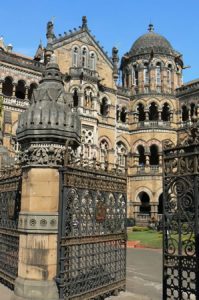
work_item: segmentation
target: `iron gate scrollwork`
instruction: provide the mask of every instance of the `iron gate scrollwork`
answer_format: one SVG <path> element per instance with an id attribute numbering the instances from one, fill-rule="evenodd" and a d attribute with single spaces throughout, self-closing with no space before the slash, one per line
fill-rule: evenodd
<path id="1" fill-rule="evenodd" d="M 19 241 L 18 224 L 18 220 L 20 208 L 21 198 L 21 170 L 17 169 L 12 171 L 8 170 L 1 173 L 0 180 L 0 280 L 11 288 L 14 289 L 14 281 L 17 276 L 18 272 Z"/>
<path id="2" fill-rule="evenodd" d="M 199 225 L 198 221 L 199 211 L 199 144 L 193 136 L 193 127 L 188 134 L 188 137 L 184 138 L 176 147 L 169 148 L 165 148 L 164 153 L 164 178 L 163 182 L 164 190 L 164 240 L 163 263 L 163 299 L 166 300 L 170 299 L 175 300 L 183 299 L 192 300 L 194 299 L 199 300 Z"/>
<path id="3" fill-rule="evenodd" d="M 60 223 L 59 234 L 60 232 L 60 251 L 58 275 L 58 280 L 60 295 L 60 299 L 98 299 L 99 296 L 105 297 L 117 291 L 125 290 L 126 264 L 126 230 L 125 226 L 126 212 L 126 177 L 122 176 L 114 176 L 102 171 L 92 171 L 68 166 L 61 172 Z"/>

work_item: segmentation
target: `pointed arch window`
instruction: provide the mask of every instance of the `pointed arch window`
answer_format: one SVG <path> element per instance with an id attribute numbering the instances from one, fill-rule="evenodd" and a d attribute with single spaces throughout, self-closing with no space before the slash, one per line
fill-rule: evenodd
<path id="1" fill-rule="evenodd" d="M 138 153 L 139 157 L 139 164 L 140 166 L 144 166 L 146 163 L 145 150 L 143 146 L 141 145 L 140 144 L 137 148 Z"/>
<path id="2" fill-rule="evenodd" d="M 2 93 L 7 96 L 12 96 L 13 90 L 13 81 L 11 77 L 6 77 L 4 83 L 3 81 Z"/>
<path id="3" fill-rule="evenodd" d="M 126 160 L 127 150 L 125 146 L 122 142 L 118 142 L 116 146 L 117 158 L 118 165 L 121 167 L 125 167 L 126 163 Z"/>
<path id="4" fill-rule="evenodd" d="M 158 120 L 158 109 L 156 103 L 152 102 L 149 108 L 149 120 L 156 121 Z"/>
<path id="5" fill-rule="evenodd" d="M 189 111 L 186 105 L 183 105 L 182 108 L 182 121 L 185 122 L 189 120 Z"/>
<path id="6" fill-rule="evenodd" d="M 92 70 L 96 70 L 96 56 L 94 52 L 91 52 L 90 55 L 90 69 Z"/>
<path id="7" fill-rule="evenodd" d="M 82 53 L 81 57 L 82 67 L 86 68 L 87 66 L 87 50 L 84 46 L 82 49 Z"/>
<path id="8" fill-rule="evenodd" d="M 19 80 L 17 85 L 16 88 L 16 92 L 15 94 L 17 98 L 21 99 L 25 99 L 25 91 L 26 93 L 25 86 L 25 82 L 23 80 Z"/>
<path id="9" fill-rule="evenodd" d="M 157 86 L 161 86 L 161 65 L 162 64 L 158 63 L 156 65 L 156 84 Z"/>
<path id="10" fill-rule="evenodd" d="M 88 108 L 93 108 L 93 92 L 91 88 L 90 87 L 86 87 L 88 88 L 85 88 L 84 93 L 84 106 Z"/>
<path id="11" fill-rule="evenodd" d="M 148 64 L 144 64 L 144 84 L 147 85 L 149 84 L 149 71 Z"/>
<path id="12" fill-rule="evenodd" d="M 73 91 L 73 107 L 77 107 L 79 102 L 78 95 L 78 91 L 76 87 Z"/>
<path id="13" fill-rule="evenodd" d="M 100 143 L 100 161 L 103 165 L 108 159 L 108 148 L 109 150 L 108 142 L 106 140 L 102 140 Z"/>
<path id="14" fill-rule="evenodd" d="M 101 115 L 105 117 L 108 115 L 109 108 L 108 101 L 106 97 L 103 97 L 102 102 L 101 100 L 100 111 Z"/>
<path id="15" fill-rule="evenodd" d="M 167 80 L 168 88 L 171 88 L 172 80 L 172 67 L 169 63 L 167 71 Z"/>
<path id="16" fill-rule="evenodd" d="M 191 103 L 190 107 L 190 111 L 191 117 L 195 115 L 197 115 L 197 111 L 195 103 Z"/>
<path id="17" fill-rule="evenodd" d="M 122 107 L 121 112 L 120 118 L 121 122 L 126 123 L 127 119 L 127 109 L 124 107 Z"/>
<path id="18" fill-rule="evenodd" d="M 138 112 L 138 118 L 139 122 L 144 121 L 145 121 L 145 116 L 144 105 L 141 103 L 139 103 L 137 108 Z"/>
<path id="19" fill-rule="evenodd" d="M 168 103 L 164 103 L 162 110 L 162 112 L 161 116 L 163 121 L 170 121 L 170 107 Z"/>
<path id="20" fill-rule="evenodd" d="M 159 159 L 158 146 L 154 144 L 150 146 L 150 165 L 159 165 Z"/>
<path id="21" fill-rule="evenodd" d="M 78 65 L 78 59 L 79 51 L 78 47 L 74 47 L 73 50 L 73 67 L 77 67 Z"/>

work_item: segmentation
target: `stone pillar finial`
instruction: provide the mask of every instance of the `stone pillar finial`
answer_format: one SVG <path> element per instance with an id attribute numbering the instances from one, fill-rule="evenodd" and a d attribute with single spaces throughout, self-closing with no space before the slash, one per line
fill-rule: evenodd
<path id="1" fill-rule="evenodd" d="M 119 76 L 118 71 L 118 61 L 119 63 L 118 49 L 115 47 L 113 47 L 112 50 L 112 54 L 113 70 L 113 75 L 114 81 L 118 81 L 117 80 Z"/>
<path id="2" fill-rule="evenodd" d="M 87 18 L 88 17 L 84 16 L 82 18 L 82 29 L 87 29 L 88 28 L 87 23 Z"/>

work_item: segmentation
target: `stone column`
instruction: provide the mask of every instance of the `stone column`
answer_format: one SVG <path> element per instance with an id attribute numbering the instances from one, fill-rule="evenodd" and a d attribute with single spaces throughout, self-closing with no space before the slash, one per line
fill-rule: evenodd
<path id="1" fill-rule="evenodd" d="M 0 94 L 2 94 L 3 84 L 4 81 L 2 80 L 0 80 Z"/>
<path id="2" fill-rule="evenodd" d="M 145 112 L 146 121 L 149 121 L 149 109 L 146 109 Z"/>
<path id="3" fill-rule="evenodd" d="M 15 92 L 16 94 L 16 89 L 17 83 L 15 82 L 13 82 L 13 88 L 12 93 L 12 97 L 16 97 Z"/>
<path id="4" fill-rule="evenodd" d="M 29 87 L 27 86 L 25 86 L 25 100 L 28 100 L 28 95 Z"/>
<path id="5" fill-rule="evenodd" d="M 18 277 L 15 283 L 15 293 L 14 300 L 27 299 L 35 299 L 39 300 L 46 299 L 54 300 L 59 299 L 57 287 L 54 278 L 56 277 L 57 265 L 57 245 L 58 223 L 59 184 L 59 174 L 57 169 L 47 168 L 27 168 L 23 170 L 22 185 L 21 210 L 19 220 L 20 241 L 18 273 Z"/>
<path id="6" fill-rule="evenodd" d="M 158 121 L 161 121 L 162 119 L 162 110 L 158 110 Z"/>

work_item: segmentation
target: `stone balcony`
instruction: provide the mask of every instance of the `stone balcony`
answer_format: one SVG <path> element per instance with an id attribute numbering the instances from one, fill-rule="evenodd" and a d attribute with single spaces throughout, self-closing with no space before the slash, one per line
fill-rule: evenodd
<path id="1" fill-rule="evenodd" d="M 162 166 L 160 165 L 154 165 L 144 166 L 140 165 L 138 166 L 134 166 L 133 170 L 133 174 L 140 175 L 158 175 L 162 174 Z"/>
<path id="2" fill-rule="evenodd" d="M 157 121 L 141 121 L 137 123 L 137 128 L 160 128 L 158 127 L 165 128 L 170 128 L 171 126 L 171 122 L 169 121 L 164 121 L 161 120 Z"/>
<path id="3" fill-rule="evenodd" d="M 27 99 L 19 99 L 15 97 L 9 96 L 1 95 L 3 98 L 3 104 L 6 106 L 10 106 L 18 108 L 26 109 L 29 105 L 29 100 Z"/>
<path id="4" fill-rule="evenodd" d="M 86 68 L 80 67 L 71 67 L 69 70 L 69 76 L 72 78 L 85 79 L 93 81 L 98 82 L 100 79 L 99 75 L 97 71 Z"/>

